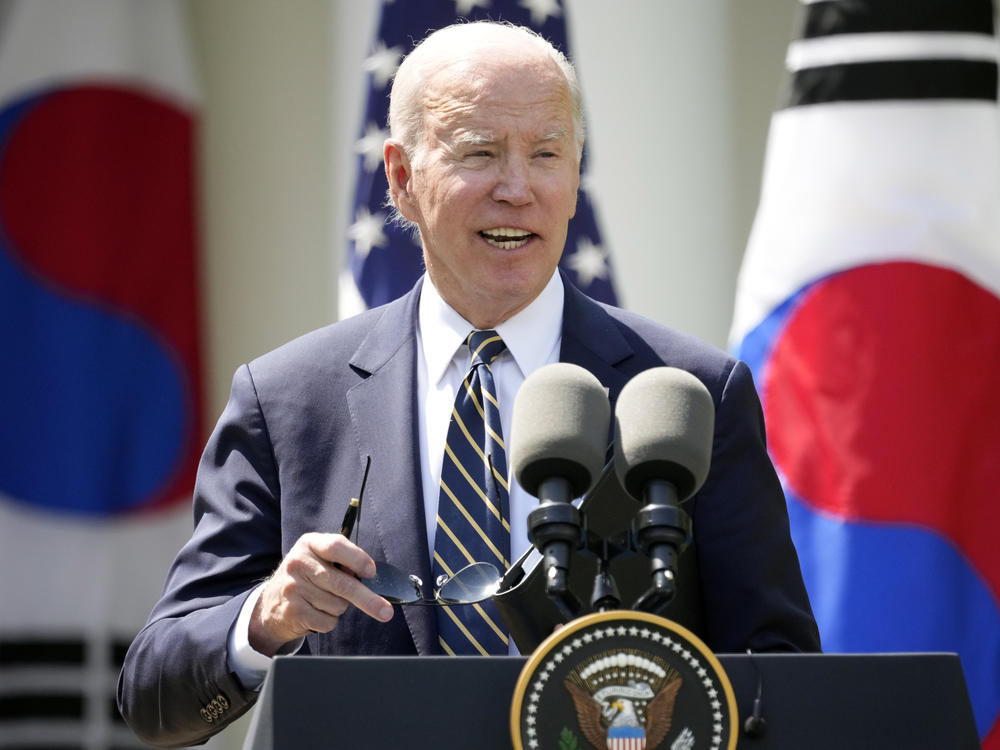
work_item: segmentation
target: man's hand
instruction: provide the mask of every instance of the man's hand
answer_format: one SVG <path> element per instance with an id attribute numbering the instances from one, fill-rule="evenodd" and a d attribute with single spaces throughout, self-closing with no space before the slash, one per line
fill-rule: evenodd
<path id="1" fill-rule="evenodd" d="M 250 619 L 249 630 L 249 644 L 258 652 L 271 656 L 283 645 L 312 632 L 329 632 L 337 626 L 339 618 L 351 604 L 383 623 L 392 618 L 393 610 L 389 603 L 369 590 L 357 577 L 370 578 L 375 574 L 375 564 L 365 552 L 338 533 L 307 533 L 300 537 L 265 584 Z"/>

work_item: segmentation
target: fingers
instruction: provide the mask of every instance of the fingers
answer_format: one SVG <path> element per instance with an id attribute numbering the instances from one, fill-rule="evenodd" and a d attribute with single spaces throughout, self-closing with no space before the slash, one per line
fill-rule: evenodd
<path id="1" fill-rule="evenodd" d="M 384 622 L 392 618 L 393 610 L 389 603 L 366 587 L 356 576 L 369 578 L 375 575 L 375 564 L 364 551 L 339 534 L 308 534 L 301 538 L 322 564 L 309 579 L 320 592 L 329 592 L 342 602 L 350 603 L 370 616 Z M 324 599 L 321 593 L 316 605 L 319 609 Z"/>
<path id="2" fill-rule="evenodd" d="M 365 586 L 356 576 L 371 577 L 375 572 L 375 564 L 364 551 L 339 534 L 310 533 L 302 536 L 291 549 L 265 584 L 251 618 L 249 635 L 251 645 L 263 653 L 274 653 L 284 644 L 312 632 L 328 632 L 336 627 L 340 616 L 352 605 L 379 621 L 388 621 L 393 615 L 392 606 Z"/>
<path id="3" fill-rule="evenodd" d="M 349 570 L 356 575 L 366 578 L 374 577 L 375 571 L 375 565 L 368 554 L 340 534 L 310 533 L 302 536 L 298 543 L 304 544 L 317 558 L 326 562 L 336 564 Z"/>

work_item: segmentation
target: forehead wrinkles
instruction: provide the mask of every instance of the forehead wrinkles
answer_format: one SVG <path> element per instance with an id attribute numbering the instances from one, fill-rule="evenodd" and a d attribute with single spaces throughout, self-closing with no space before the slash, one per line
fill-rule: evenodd
<path id="1" fill-rule="evenodd" d="M 435 91 L 429 90 L 425 97 L 425 118 L 432 128 L 453 128 L 473 117 L 477 110 L 483 102 L 484 98 L 481 94 L 450 91 L 443 87 Z"/>
<path id="2" fill-rule="evenodd" d="M 424 91 L 425 133 L 476 141 L 491 138 L 500 121 L 510 118 L 537 126 L 541 132 L 530 134 L 540 139 L 569 138 L 573 130 L 572 104 L 568 89 L 559 72 L 550 65 L 524 65 L 496 70 L 481 70 L 462 65 L 439 74 Z"/>

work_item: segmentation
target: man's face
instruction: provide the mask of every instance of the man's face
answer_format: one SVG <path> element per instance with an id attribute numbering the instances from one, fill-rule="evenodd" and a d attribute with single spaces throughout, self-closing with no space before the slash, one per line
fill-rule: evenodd
<path id="1" fill-rule="evenodd" d="M 579 147 L 574 134 L 571 99 L 563 76 L 547 57 L 526 62 L 513 55 L 440 72 L 427 88 L 423 139 L 410 162 L 401 212 L 419 225 L 428 274 L 443 298 L 476 327 L 493 327 L 525 307 L 540 293 L 552 275 L 564 248 L 568 221 L 575 214 L 579 177 Z M 397 169 L 387 157 L 390 170 Z"/>

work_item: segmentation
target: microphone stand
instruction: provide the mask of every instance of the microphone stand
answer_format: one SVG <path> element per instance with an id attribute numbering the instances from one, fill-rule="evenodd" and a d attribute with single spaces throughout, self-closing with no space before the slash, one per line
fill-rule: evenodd
<path id="1" fill-rule="evenodd" d="M 638 512 L 635 520 L 637 545 L 640 551 L 650 559 L 651 587 L 633 603 L 633 609 L 658 614 L 669 605 L 676 593 L 676 574 L 678 558 L 692 538 L 692 523 L 690 517 L 678 504 L 676 487 L 664 480 L 654 479 L 644 484 L 643 493 L 646 503 Z"/>
<path id="2" fill-rule="evenodd" d="M 631 609 L 660 614 L 671 602 L 676 594 L 676 576 L 678 559 L 693 537 L 691 517 L 679 506 L 677 489 L 667 480 L 650 480 L 643 488 L 644 505 L 625 531 L 602 538 L 590 532 L 583 513 L 571 503 L 569 482 L 556 478 L 542 482 L 539 489 L 540 504 L 528 515 L 528 537 L 541 553 L 546 593 L 566 622 L 582 614 L 583 604 L 569 588 L 569 567 L 572 554 L 577 551 L 597 558 L 598 562 L 590 599 L 590 612 L 601 612 L 620 608 L 622 603 L 618 587 L 610 568 L 611 560 L 641 554 L 650 559 L 650 586 L 632 605 Z"/>
<path id="3" fill-rule="evenodd" d="M 591 611 L 601 612 L 619 609 L 621 605 L 621 599 L 617 584 L 610 572 L 610 559 L 622 552 L 612 555 L 609 540 L 600 540 L 600 553 L 598 559 L 598 568 L 593 585 L 591 600 Z"/>
<path id="4" fill-rule="evenodd" d="M 568 480 L 558 477 L 545 480 L 539 484 L 538 496 L 541 502 L 528 516 L 528 536 L 533 545 L 542 552 L 547 594 L 567 622 L 580 614 L 581 602 L 568 588 L 568 575 L 571 553 L 580 547 L 582 542 L 582 528 L 581 513 L 572 503 L 571 485 Z"/>

